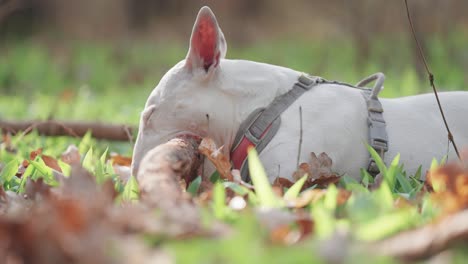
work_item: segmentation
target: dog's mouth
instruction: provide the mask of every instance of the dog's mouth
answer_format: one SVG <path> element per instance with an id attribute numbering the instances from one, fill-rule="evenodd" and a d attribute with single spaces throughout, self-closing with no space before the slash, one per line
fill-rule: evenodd
<path id="1" fill-rule="evenodd" d="M 189 131 L 184 131 L 176 133 L 175 134 L 175 135 L 170 138 L 193 139 L 198 142 L 202 142 L 201 141 L 203 137 L 199 135 Z"/>

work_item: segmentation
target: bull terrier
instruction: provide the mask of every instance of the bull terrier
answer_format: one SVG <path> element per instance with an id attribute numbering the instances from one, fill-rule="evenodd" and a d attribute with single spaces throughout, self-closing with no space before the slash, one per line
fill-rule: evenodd
<path id="1" fill-rule="evenodd" d="M 148 151 L 174 137 L 184 136 L 210 137 L 219 145 L 224 145 L 222 152 L 240 167 L 246 156 L 244 149 L 233 151 L 239 144 L 252 145 L 254 140 L 245 131 L 246 120 L 254 120 L 262 110 L 276 104 L 272 118 L 263 125 L 264 131 L 257 131 L 258 136 L 263 137 L 267 130 L 276 130 L 263 144 L 260 157 L 271 182 L 279 175 L 290 178 L 297 167 L 298 155 L 301 162 L 306 162 L 311 152 L 328 154 L 333 161 L 333 171 L 359 178 L 361 168 L 368 168 L 370 155 L 366 147 L 371 133 L 384 134 L 385 152 L 384 161 L 388 164 L 398 152 L 408 174 L 414 174 L 422 164 L 423 171 L 428 168 L 433 158 L 440 159 L 446 155 L 450 158 L 456 158 L 454 150 L 448 147 L 447 134 L 433 93 L 393 99 L 381 99 L 370 102 L 369 97 L 363 96 L 363 91 L 342 83 L 324 81 L 320 78 L 313 78 L 292 69 L 253 61 L 225 59 L 227 48 L 226 40 L 213 12 L 207 7 L 203 7 L 199 12 L 194 25 L 186 58 L 178 63 L 164 75 L 149 97 L 141 114 L 138 134 L 133 154 L 132 173 L 137 175 L 141 160 Z M 468 92 L 444 92 L 439 94 L 450 127 L 459 147 L 467 146 L 468 139 Z M 385 125 L 373 132 L 369 103 L 378 103 L 377 112 Z M 278 111 L 278 98 L 292 95 L 297 87 L 307 88 Z M 204 174 L 209 176 L 215 169 L 205 162 Z M 233 155 L 237 155 L 237 161 L 233 160 Z"/>

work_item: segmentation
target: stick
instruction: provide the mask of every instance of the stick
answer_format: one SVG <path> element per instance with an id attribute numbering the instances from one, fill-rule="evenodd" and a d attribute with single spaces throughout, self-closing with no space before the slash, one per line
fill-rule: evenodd
<path id="1" fill-rule="evenodd" d="M 434 255 L 446 249 L 450 246 L 458 242 L 467 241 L 468 235 L 468 210 L 465 210 L 453 215 L 449 216 L 438 223 L 434 225 L 429 225 L 410 231 L 400 233 L 394 236 L 379 242 L 373 245 L 377 251 L 385 255 L 396 257 L 409 261 L 420 260 Z"/>
<path id="2" fill-rule="evenodd" d="M 184 180 L 188 183 L 197 176 L 197 171 L 201 164 L 201 158 L 198 152 L 198 146 L 199 142 L 195 139 L 188 138 L 188 139 L 177 138 L 169 141 L 156 147 L 147 153 L 141 162 L 137 177 L 140 189 L 141 197 L 141 201 L 148 205 L 157 207 L 170 208 L 186 201 L 183 189 L 179 183 Z"/>
<path id="3" fill-rule="evenodd" d="M 303 137 L 303 129 L 302 112 L 302 108 L 303 107 L 299 106 L 299 110 L 300 128 L 300 133 L 299 142 L 297 158 L 297 164 L 296 168 L 299 168 L 301 152 Z"/>
<path id="4" fill-rule="evenodd" d="M 457 156 L 460 160 L 460 155 L 453 136 L 450 130 L 443 111 L 434 82 L 434 76 L 429 69 L 426 59 L 421 46 L 416 36 L 409 9 L 408 5 L 407 0 L 405 0 L 405 3 L 408 20 L 412 31 L 412 34 L 417 45 L 420 57 L 422 59 L 426 72 L 427 72 L 429 81 L 432 88 L 437 101 L 440 112 L 448 134 L 448 139 L 452 144 L 456 153 Z"/>
<path id="5" fill-rule="evenodd" d="M 132 142 L 132 136 L 131 136 L 136 129 L 130 126 L 126 125 L 107 124 L 96 122 L 75 122 L 50 120 L 44 121 L 10 121 L 0 120 L 0 128 L 5 132 L 9 132 L 13 134 L 18 134 L 21 130 L 25 135 L 35 129 L 42 135 L 49 136 L 66 136 L 81 137 L 85 135 L 88 130 L 91 130 L 92 136 L 97 139 L 101 139 L 117 141 L 128 141 Z"/>

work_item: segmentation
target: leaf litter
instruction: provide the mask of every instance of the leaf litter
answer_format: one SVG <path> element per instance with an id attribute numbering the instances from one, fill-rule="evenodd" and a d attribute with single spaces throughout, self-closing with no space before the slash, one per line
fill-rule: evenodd
<path id="1" fill-rule="evenodd" d="M 185 190 L 200 171 L 189 171 L 196 176 L 179 175 L 181 181 L 185 179 L 185 184 L 175 181 L 175 187 L 158 198 L 167 201 L 156 205 L 140 196 L 140 202 L 134 203 L 124 202 L 116 188 L 116 179 L 111 177 L 98 186 L 93 174 L 81 167 L 81 156 L 76 146 L 72 145 L 61 155 L 60 160 L 71 166 L 70 177 L 65 177 L 60 173 L 54 174 L 60 184 L 55 187 L 46 184 L 42 178 L 26 180 L 24 193 L 13 192 L 0 187 L 0 239 L 5 242 L 0 245 L 0 263 L 49 263 L 53 262 L 80 263 L 148 263 L 157 259 L 161 263 L 174 263 L 174 257 L 161 247 L 152 247 L 139 238 L 142 233 L 160 239 L 184 239 L 201 236 L 215 239 L 232 235 L 233 229 L 219 220 L 211 221 L 209 227 L 202 223 L 201 210 L 213 203 L 213 183 L 208 179 L 202 179 L 197 195 L 192 198 Z M 290 245 L 299 243 L 315 235 L 323 225 L 311 212 L 319 210 L 335 219 L 335 227 L 339 232 L 325 240 L 319 250 L 323 258 L 331 261 L 337 256 L 330 253 L 334 247 L 347 248 L 365 248 L 376 253 L 397 257 L 404 260 L 416 260 L 429 257 L 448 248 L 456 242 L 465 241 L 468 233 L 466 209 L 468 209 L 468 169 L 461 163 L 448 164 L 428 172 L 426 186 L 421 190 L 417 200 L 409 200 L 403 196 L 395 197 L 393 209 L 415 208 L 423 214 L 426 209 L 421 203 L 430 201 L 438 214 L 420 227 L 398 233 L 385 239 L 356 246 L 349 234 L 349 223 L 345 221 L 347 213 L 344 209 L 350 201 L 355 207 L 360 198 L 352 196 L 354 191 L 339 187 L 331 194 L 329 186 L 339 186 L 341 177 L 332 171 L 332 160 L 324 153 L 318 155 L 311 153 L 309 162 L 301 164 L 292 177 L 294 181 L 278 177 L 271 186 L 277 199 L 284 200 L 284 208 L 268 209 L 257 207 L 256 187 L 241 180 L 238 171 L 232 169 L 230 162 L 213 140 L 205 138 L 197 149 L 217 168 L 225 187 L 225 207 L 230 217 L 254 210 L 258 222 L 266 232 L 265 239 L 273 244 Z M 57 172 L 63 172 L 57 159 L 42 153 L 43 149 L 39 148 L 30 153 L 30 161 L 40 157 L 46 166 Z M 104 162 L 129 169 L 131 159 L 115 154 Z M 305 174 L 305 179 L 297 195 L 285 197 L 285 191 L 295 185 Z M 16 177 L 21 178 L 26 168 L 30 165 L 28 160 L 23 160 L 17 170 Z M 173 163 L 169 169 L 177 173 L 184 170 L 184 163 Z M 151 185 L 154 189 L 145 195 L 155 196 L 165 185 Z M 144 190 L 145 180 L 139 179 L 140 191 Z M 345 260 L 347 249 L 338 259 Z M 180 198 L 173 199 L 176 192 Z"/>

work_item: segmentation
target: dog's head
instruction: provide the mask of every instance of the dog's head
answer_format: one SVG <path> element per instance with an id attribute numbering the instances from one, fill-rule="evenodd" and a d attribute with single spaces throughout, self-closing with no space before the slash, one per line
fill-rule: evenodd
<path id="1" fill-rule="evenodd" d="M 213 116 L 213 109 L 224 109 L 222 114 L 227 115 L 232 104 L 220 87 L 222 82 L 219 71 L 221 60 L 225 57 L 227 48 L 224 36 L 212 11 L 207 7 L 202 7 L 199 12 L 192 30 L 189 49 L 185 59 L 177 64 L 164 75 L 160 82 L 149 97 L 140 119 L 139 132 L 134 150 L 132 169 L 133 176 L 137 174 L 140 161 L 147 152 L 156 146 L 172 138 L 182 135 L 206 136 L 209 129 L 219 129 L 212 126 L 221 126 L 219 121 L 223 119 L 220 112 L 217 116 Z"/>

